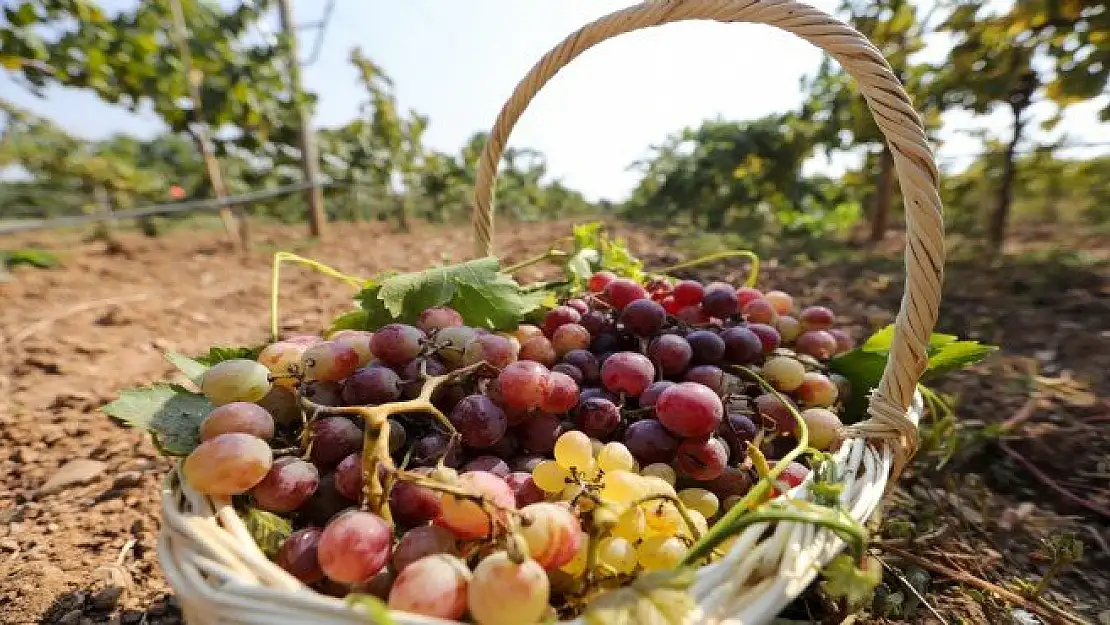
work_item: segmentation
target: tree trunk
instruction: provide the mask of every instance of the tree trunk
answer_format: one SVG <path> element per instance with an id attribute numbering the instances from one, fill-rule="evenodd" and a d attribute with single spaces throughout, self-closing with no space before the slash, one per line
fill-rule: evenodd
<path id="1" fill-rule="evenodd" d="M 894 163 L 889 147 L 884 146 L 879 158 L 879 170 L 876 181 L 876 189 L 873 202 L 870 237 L 870 242 L 881 242 L 885 236 L 888 226 L 890 206 L 893 193 Z"/>
<path id="2" fill-rule="evenodd" d="M 995 208 L 990 218 L 988 233 L 988 243 L 993 254 L 1000 254 L 1004 248 L 1007 224 L 1012 203 L 1012 193 L 1016 170 L 1016 148 L 1022 137 L 1025 123 L 1023 116 L 1025 106 L 1013 106 L 1013 131 L 1011 139 L 1006 148 L 1003 173 L 999 188 L 997 192 Z"/>
<path id="3" fill-rule="evenodd" d="M 318 157 L 310 111 L 302 102 L 303 91 L 298 56 L 298 47 L 289 0 L 278 0 L 277 6 L 284 37 L 287 42 L 287 60 L 291 92 L 294 98 L 293 110 L 298 128 L 303 173 L 306 182 L 315 185 L 306 190 L 309 207 L 308 218 L 311 236 L 318 238 L 323 236 L 327 219 L 322 188 L 318 186 Z"/>

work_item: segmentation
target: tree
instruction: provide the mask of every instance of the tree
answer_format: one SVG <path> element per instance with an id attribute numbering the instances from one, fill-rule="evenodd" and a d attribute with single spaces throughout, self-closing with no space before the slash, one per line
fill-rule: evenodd
<path id="1" fill-rule="evenodd" d="M 1002 151 L 1002 169 L 988 226 L 988 243 L 995 253 L 1002 251 L 1013 200 L 1013 190 L 1017 172 L 1018 145 L 1024 140 L 1030 121 L 1029 106 L 1039 99 L 1048 99 L 1062 109 L 1078 101 L 1099 94 L 1105 89 L 1110 71 L 1106 42 L 1110 40 L 1110 16 L 1102 0 L 1026 0 L 1012 4 L 1006 12 L 994 13 L 986 0 L 961 2 L 942 25 L 943 30 L 954 33 L 959 38 L 946 61 L 939 88 L 947 103 L 981 114 L 989 113 L 1000 105 L 1008 108 L 1011 116 L 1010 134 Z M 1102 114 L 1110 116 L 1110 106 Z"/>

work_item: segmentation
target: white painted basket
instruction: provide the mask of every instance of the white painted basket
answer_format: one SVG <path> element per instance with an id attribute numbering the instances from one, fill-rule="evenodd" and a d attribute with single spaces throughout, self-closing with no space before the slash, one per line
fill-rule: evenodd
<path id="1" fill-rule="evenodd" d="M 924 408 L 915 386 L 927 362 L 926 347 L 937 317 L 944 252 L 937 169 L 920 120 L 901 85 L 878 50 L 852 28 L 814 8 L 789 0 L 656 0 L 619 10 L 578 30 L 545 55 L 518 86 L 500 114 L 480 160 L 473 221 L 480 255 L 493 253 L 492 189 L 497 165 L 512 127 L 543 85 L 573 59 L 592 46 L 623 33 L 678 21 L 699 20 L 764 23 L 789 31 L 829 52 L 855 79 L 891 149 L 905 202 L 907 220 L 906 285 L 885 374 L 870 398 L 869 419 L 847 429 L 848 438 L 835 456 L 847 481 L 840 501 L 855 519 L 866 522 L 878 506 L 888 486 L 917 447 L 916 425 Z M 327 624 L 365 625 L 367 617 L 348 608 L 342 600 L 321 595 L 298 582 L 263 555 L 228 502 L 201 496 L 187 487 L 174 470 L 166 479 L 163 494 L 163 524 L 158 546 L 162 566 L 190 625 L 232 624 L 275 625 Z M 747 529 L 724 558 L 700 569 L 691 593 L 700 607 L 690 619 L 696 623 L 749 625 L 769 622 L 814 580 L 820 568 L 843 548 L 843 542 L 830 531 L 804 524 L 783 522 L 772 528 L 760 523 Z M 401 625 L 427 625 L 451 622 L 395 612 L 392 618 Z M 785 495 L 794 498 L 809 498 L 806 483 Z"/>

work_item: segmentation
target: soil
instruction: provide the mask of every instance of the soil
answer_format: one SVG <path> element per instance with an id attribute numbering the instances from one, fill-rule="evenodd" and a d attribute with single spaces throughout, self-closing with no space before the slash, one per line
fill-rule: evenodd
<path id="1" fill-rule="evenodd" d="M 306 243 L 302 227 L 256 226 L 254 254 L 247 260 L 227 249 L 220 231 L 181 228 L 156 238 L 120 233 L 118 249 L 68 233 L 28 235 L 0 242 L 4 247 L 39 246 L 61 252 L 63 267 L 51 270 L 16 267 L 13 281 L 0 287 L 0 511 L 0 623 L 180 623 L 180 615 L 156 560 L 160 482 L 169 465 L 142 434 L 116 425 L 98 410 L 121 389 L 177 376 L 160 352 L 200 353 L 210 346 L 258 343 L 267 337 L 271 253 L 282 248 L 315 258 L 351 275 L 369 276 L 386 269 L 412 270 L 470 255 L 468 228 L 419 226 L 411 233 L 394 233 L 382 224 L 343 224 L 326 243 Z M 1010 622 L 1009 607 L 993 593 L 954 581 L 936 568 L 954 569 L 1021 594 L 1022 581 L 1035 583 L 1050 565 L 1043 539 L 1072 532 L 1085 544 L 1082 563 L 1064 566 L 1042 597 L 1091 621 L 1110 618 L 1105 598 L 1110 594 L 1110 529 L 1108 525 L 1110 458 L 1110 271 L 1103 264 L 1024 254 L 995 267 L 974 257 L 950 262 L 940 329 L 1005 346 L 982 367 L 950 376 L 937 387 L 959 395 L 959 444 L 947 466 L 936 468 L 946 448 L 924 450 L 893 496 L 880 546 L 888 563 L 907 574 L 911 568 L 896 550 L 904 550 L 933 570 L 925 601 L 947 618 L 988 623 Z M 831 304 L 860 337 L 892 320 L 902 291 L 897 239 L 884 253 L 831 255 L 818 265 L 794 259 L 767 262 L 760 285 L 794 292 L 801 303 Z M 293 265 L 283 271 L 280 302 L 282 331 L 312 331 L 351 306 L 351 291 L 335 280 Z M 505 224 L 499 231 L 499 252 L 516 261 L 543 251 L 571 224 Z M 634 250 L 656 267 L 681 258 L 675 253 L 661 254 L 663 236 L 621 225 Z M 743 266 L 723 264 L 698 271 L 698 277 L 743 280 Z M 982 426 L 1001 423 L 1019 413 L 1027 417 L 1001 437 Z M 917 609 L 909 621 L 935 619 L 927 609 Z M 1085 241 L 1095 249 L 1110 249 L 1107 241 Z M 1033 362 L 1042 381 L 1028 373 Z M 1045 484 L 1052 479 L 1064 495 Z"/>

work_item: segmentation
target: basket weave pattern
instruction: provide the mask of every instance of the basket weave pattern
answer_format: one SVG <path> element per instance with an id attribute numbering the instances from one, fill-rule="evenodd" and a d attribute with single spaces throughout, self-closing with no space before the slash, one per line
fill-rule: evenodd
<path id="1" fill-rule="evenodd" d="M 680 21 L 700 20 L 763 23 L 791 32 L 830 53 L 855 78 L 891 150 L 905 203 L 907 221 L 906 284 L 884 377 L 871 396 L 868 420 L 847 428 L 847 438 L 835 456 L 846 482 L 840 501 L 854 519 L 865 521 L 874 513 L 888 487 L 917 447 L 916 425 L 923 408 L 914 388 L 927 363 L 926 347 L 938 313 L 944 249 L 937 169 L 919 116 L 880 52 L 855 30 L 820 11 L 792 0 L 653 0 L 612 13 L 576 31 L 545 55 L 520 83 L 500 113 L 479 162 L 474 211 L 475 236 L 479 255 L 493 254 L 493 189 L 497 166 L 512 128 L 536 94 L 558 71 L 590 47 L 624 33 Z M 163 492 L 163 527 L 157 545 L 162 566 L 189 624 L 246 623 L 261 625 L 328 624 L 366 624 L 365 616 L 351 611 L 341 600 L 315 593 L 265 558 L 228 502 L 199 495 L 182 482 L 176 470 L 167 477 Z M 815 578 L 820 567 L 839 552 L 844 543 L 831 532 L 802 523 L 755 524 L 744 531 L 725 557 L 700 569 L 690 592 L 700 606 L 693 618 L 699 623 L 767 623 Z M 403 625 L 426 625 L 449 622 L 396 612 L 393 620 Z M 807 482 L 786 495 L 808 499 Z"/>

